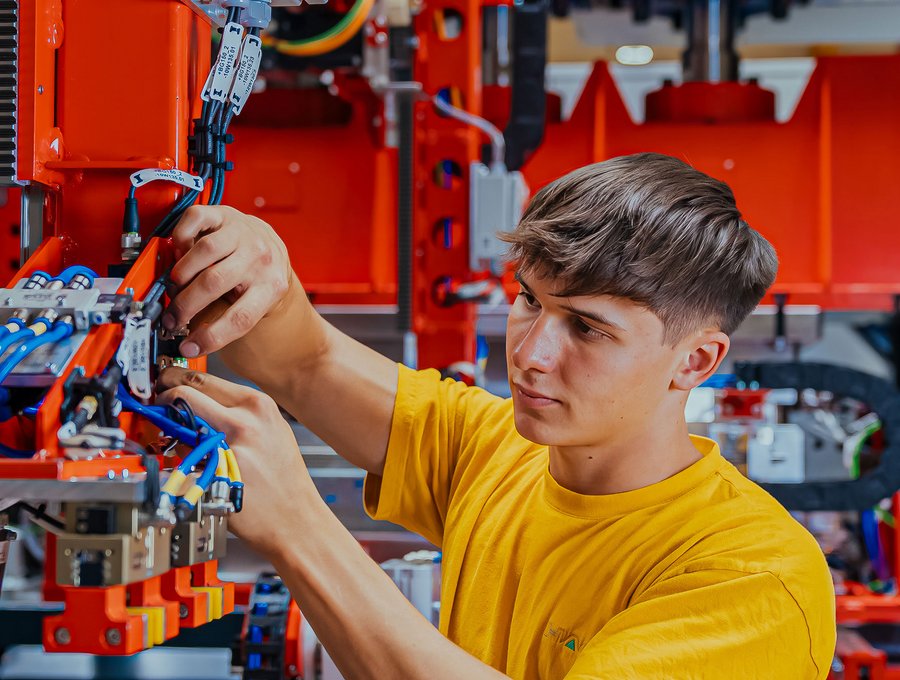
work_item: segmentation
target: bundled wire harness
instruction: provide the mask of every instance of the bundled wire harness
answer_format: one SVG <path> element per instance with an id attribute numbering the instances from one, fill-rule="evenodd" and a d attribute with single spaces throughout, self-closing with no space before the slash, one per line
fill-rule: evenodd
<path id="1" fill-rule="evenodd" d="M 227 145 L 233 141 L 228 131 L 234 117 L 240 114 L 250 95 L 261 63 L 261 31 L 272 15 L 268 2 L 239 0 L 227 0 L 228 13 L 218 52 L 201 95 L 203 102 L 200 118 L 195 120 L 189 148 L 194 164 L 194 174 L 179 170 L 146 169 L 132 174 L 130 191 L 125 201 L 122 244 L 124 260 L 133 260 L 143 247 L 140 235 L 140 223 L 136 189 L 152 181 L 159 180 L 174 182 L 185 187 L 185 192 L 150 233 L 150 237 L 166 237 L 171 233 L 186 210 L 200 200 L 207 190 L 207 205 L 221 204 L 225 186 L 225 174 L 234 167 L 226 158 Z"/>
<path id="2" fill-rule="evenodd" d="M 164 435 L 192 447 L 191 451 L 172 472 L 162 488 L 156 513 L 158 518 L 171 521 L 173 511 L 177 519 L 182 520 L 189 515 L 206 492 L 210 492 L 210 509 L 239 512 L 242 504 L 243 484 L 235 455 L 226 442 L 224 434 L 215 430 L 205 421 L 194 414 L 186 403 L 167 407 L 142 404 L 120 385 L 117 396 L 124 410 L 141 416 L 160 429 Z M 193 475 L 199 469 L 199 475 Z"/>

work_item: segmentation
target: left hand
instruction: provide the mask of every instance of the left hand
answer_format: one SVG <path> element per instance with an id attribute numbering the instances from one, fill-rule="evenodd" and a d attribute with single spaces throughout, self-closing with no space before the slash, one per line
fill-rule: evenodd
<path id="1" fill-rule="evenodd" d="M 168 404 L 180 397 L 190 404 L 191 408 L 214 428 L 224 433 L 228 444 L 236 454 L 244 484 L 243 511 L 229 517 L 229 528 L 253 548 L 271 560 L 280 548 L 293 539 L 288 520 L 307 504 L 320 501 L 299 450 L 294 434 L 273 400 L 264 393 L 252 388 L 238 385 L 208 374 L 177 368 L 169 368 L 160 375 L 159 385 L 167 390 L 159 395 L 157 403 Z"/>

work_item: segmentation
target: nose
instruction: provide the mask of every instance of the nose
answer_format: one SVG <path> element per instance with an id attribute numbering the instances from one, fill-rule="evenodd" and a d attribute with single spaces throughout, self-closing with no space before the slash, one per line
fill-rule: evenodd
<path id="1" fill-rule="evenodd" d="M 542 314 L 517 337 L 513 337 L 513 349 L 511 358 L 515 366 L 522 371 L 535 370 L 544 373 L 552 372 L 556 368 L 562 348 L 563 340 L 561 330 L 556 322 L 546 314 Z"/>

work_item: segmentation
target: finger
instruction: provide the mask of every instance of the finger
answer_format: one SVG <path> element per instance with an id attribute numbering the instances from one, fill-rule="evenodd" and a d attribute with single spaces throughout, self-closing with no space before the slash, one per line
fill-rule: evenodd
<path id="1" fill-rule="evenodd" d="M 201 206 L 195 205 L 186 210 L 173 231 L 172 236 L 176 255 L 186 253 L 201 234 L 218 230 L 224 222 L 227 212 L 219 206 Z"/>
<path id="2" fill-rule="evenodd" d="M 213 428 L 218 431 L 223 432 L 228 436 L 241 427 L 241 419 L 238 411 L 221 404 L 213 398 L 194 388 L 186 385 L 181 385 L 172 388 L 158 395 L 156 403 L 167 405 L 180 398 L 189 404 L 193 412 L 208 423 Z"/>
<path id="3" fill-rule="evenodd" d="M 216 320 L 208 324 L 201 324 L 192 330 L 181 346 L 182 356 L 190 358 L 216 351 L 244 335 L 254 328 L 271 305 L 273 296 L 265 287 L 257 286 L 248 290 Z"/>
<path id="4" fill-rule="evenodd" d="M 160 374 L 158 384 L 166 390 L 182 386 L 187 386 L 211 398 L 218 403 L 228 408 L 239 406 L 247 402 L 256 392 L 252 388 L 234 383 L 206 373 L 175 367 L 169 367 Z"/>
<path id="5" fill-rule="evenodd" d="M 187 251 L 177 262 L 172 269 L 169 278 L 176 286 L 183 287 L 209 267 L 233 254 L 237 248 L 238 242 L 238 235 L 236 230 L 220 230 L 210 233 L 206 233 L 191 243 Z"/>
<path id="6" fill-rule="evenodd" d="M 177 294 L 167 308 L 163 323 L 167 329 L 177 328 L 187 325 L 198 313 L 236 287 L 243 288 L 250 273 L 241 258 L 234 254 L 224 260 L 213 265 L 201 272 L 190 284 Z"/>

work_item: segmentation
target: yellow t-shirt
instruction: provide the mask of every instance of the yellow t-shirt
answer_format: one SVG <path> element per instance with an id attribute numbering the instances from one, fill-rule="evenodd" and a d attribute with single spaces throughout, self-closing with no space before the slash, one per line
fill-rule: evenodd
<path id="1" fill-rule="evenodd" d="M 365 486 L 365 505 L 371 517 L 397 522 L 440 546 L 443 552 L 441 631 L 466 651 L 513 678 L 601 678 L 613 680 L 681 678 L 790 680 L 827 678 L 835 643 L 834 593 L 825 560 L 813 538 L 777 502 L 723 459 L 711 439 L 693 438 L 703 458 L 689 468 L 657 484 L 626 493 L 593 496 L 577 494 L 558 485 L 548 471 L 548 449 L 523 439 L 514 428 L 512 402 L 452 381 L 441 381 L 436 371 L 415 372 L 401 367 L 384 477 L 369 475 Z"/>

